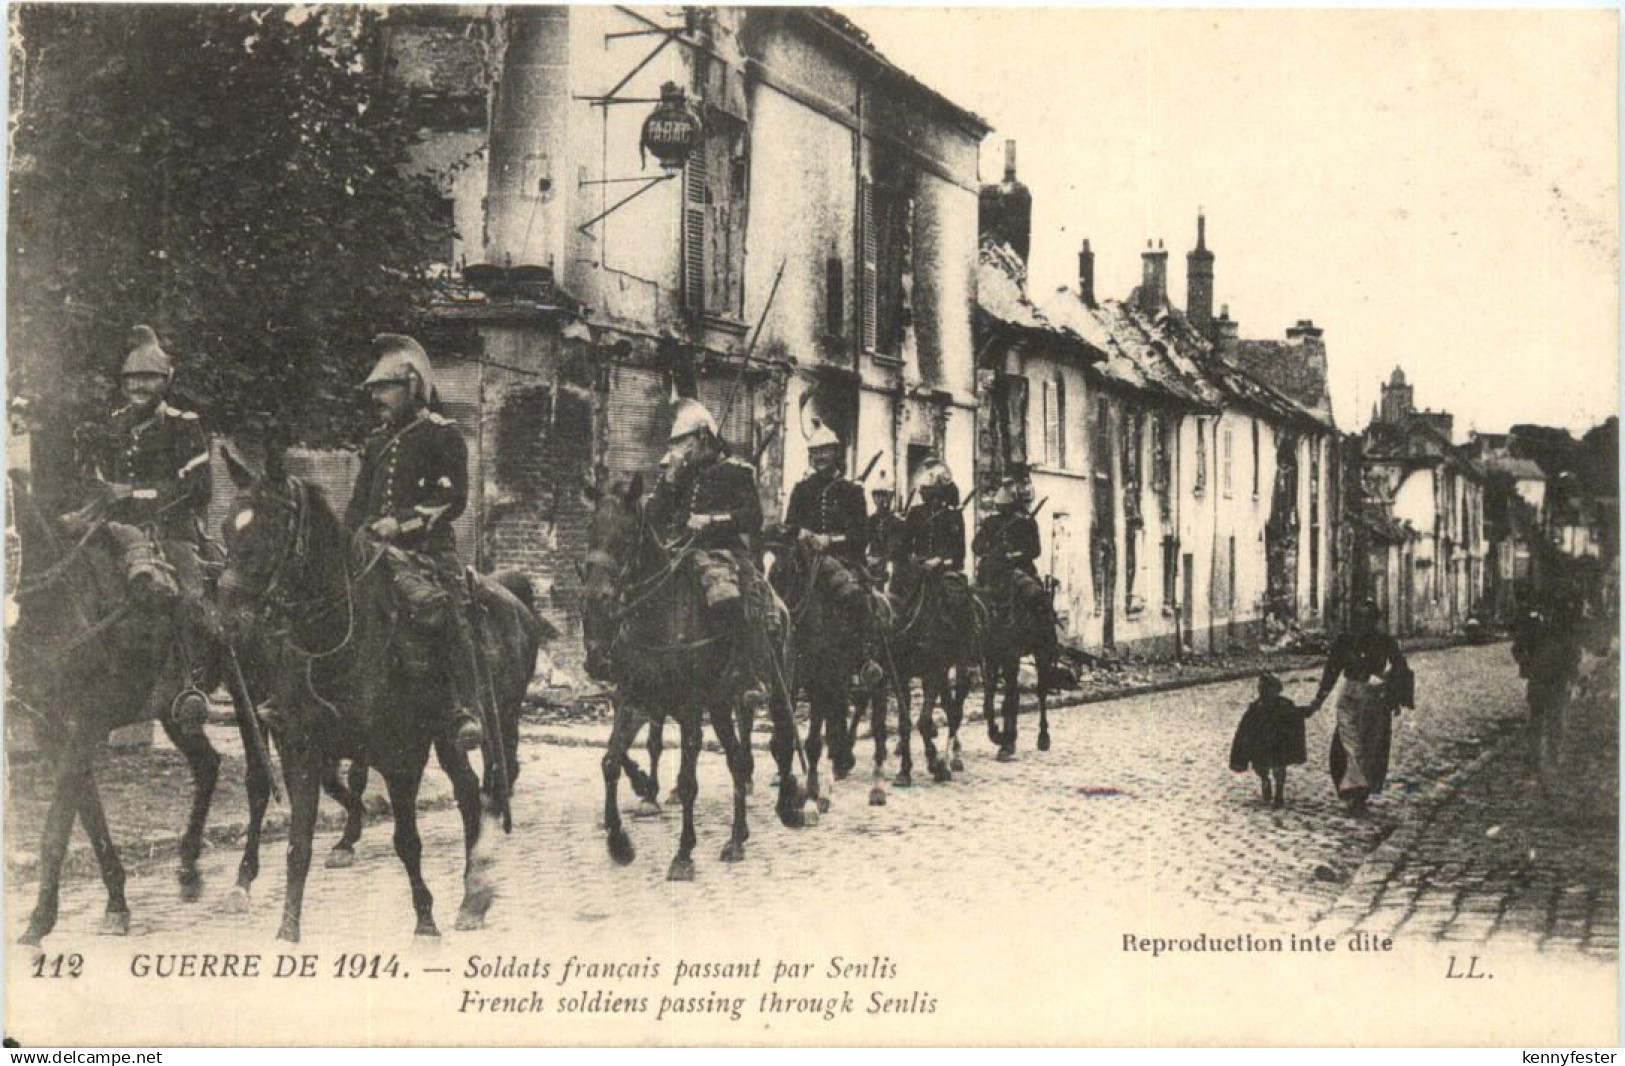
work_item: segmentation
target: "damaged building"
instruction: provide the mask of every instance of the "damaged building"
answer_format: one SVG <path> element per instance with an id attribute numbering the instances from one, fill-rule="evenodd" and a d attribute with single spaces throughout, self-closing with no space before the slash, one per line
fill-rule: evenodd
<path id="1" fill-rule="evenodd" d="M 1268 641 L 1290 627 L 1317 629 L 1324 625 L 1332 592 L 1334 503 L 1330 474 L 1336 432 L 1325 387 L 1325 352 L 1319 331 L 1301 324 L 1278 351 L 1254 348 L 1259 359 L 1304 360 L 1289 391 L 1234 357 L 1235 323 L 1212 314 L 1213 258 L 1199 217 L 1196 248 L 1188 256 L 1189 291 L 1183 311 L 1168 299 L 1166 249 L 1150 242 L 1142 255 L 1142 282 L 1124 301 L 1096 295 L 1094 249 L 1082 242 L 1077 283 L 1036 302 L 1028 290 L 1025 259 L 1032 203 L 1017 179 L 1011 145 L 1003 182 L 984 191 L 975 327 L 982 402 L 979 484 L 990 488 L 1013 466 L 1031 470 L 1045 550 L 1040 570 L 1055 581 L 1058 608 L 1068 644 L 1083 650 L 1153 656 L 1219 653 Z"/>
<path id="2" fill-rule="evenodd" d="M 803 435 L 816 419 L 836 429 L 849 449 L 849 469 L 904 485 L 926 457 L 942 456 L 963 482 L 971 476 L 976 435 L 970 320 L 977 227 L 977 155 L 987 124 L 891 64 L 853 23 L 828 9 L 538 7 L 391 9 L 388 48 L 393 78 L 420 105 L 426 133 L 417 155 L 445 192 L 443 292 L 421 332 L 436 362 L 440 389 L 481 473 L 459 536 L 470 561 L 482 569 L 518 567 L 540 582 L 560 628 L 576 633 L 575 562 L 584 554 L 586 507 L 579 490 L 584 479 L 654 477 L 669 432 L 673 365 L 689 366 L 732 451 L 758 462 L 765 513 L 777 515 L 806 465 Z M 557 649 L 567 661 L 580 643 L 566 636 Z"/>

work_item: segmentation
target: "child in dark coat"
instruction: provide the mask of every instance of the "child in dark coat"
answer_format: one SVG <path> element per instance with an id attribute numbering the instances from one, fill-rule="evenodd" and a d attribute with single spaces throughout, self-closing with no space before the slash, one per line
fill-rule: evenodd
<path id="1" fill-rule="evenodd" d="M 1229 764 L 1233 771 L 1242 772 L 1251 767 L 1259 777 L 1263 800 L 1279 808 L 1284 805 L 1284 787 L 1287 767 L 1307 762 L 1304 721 L 1314 710 L 1301 708 L 1282 695 L 1283 685 L 1273 674 L 1266 672 L 1259 677 L 1258 698 L 1250 704 L 1239 724 L 1231 748 Z"/>

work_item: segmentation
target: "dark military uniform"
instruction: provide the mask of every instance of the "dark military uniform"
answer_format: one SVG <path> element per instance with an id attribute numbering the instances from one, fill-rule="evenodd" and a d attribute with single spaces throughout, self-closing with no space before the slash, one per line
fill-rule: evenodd
<path id="1" fill-rule="evenodd" d="M 940 559 L 945 565 L 942 572 L 959 575 L 958 580 L 962 586 L 965 551 L 964 517 L 959 509 L 944 502 L 918 504 L 910 508 L 904 527 L 899 561 L 892 590 L 905 599 L 911 599 L 917 590 L 924 563 L 930 559 Z"/>
<path id="2" fill-rule="evenodd" d="M 1053 641 L 1054 623 L 1052 605 L 1048 594 L 1037 575 L 1036 560 L 1042 550 L 1037 522 L 1020 508 L 997 511 L 983 522 L 974 539 L 972 547 L 978 559 L 977 583 L 1000 599 L 1012 603 L 1022 617 L 1042 621 L 1041 633 Z"/>
<path id="3" fill-rule="evenodd" d="M 754 467 L 740 458 L 719 458 L 679 474 L 675 480 L 662 479 L 657 483 L 650 505 L 650 518 L 668 539 L 687 535 L 686 524 L 693 515 L 727 516 L 725 521 L 716 521 L 694 535 L 694 563 L 708 609 L 740 600 L 740 569 L 750 563 L 751 539 L 761 532 L 763 518 Z"/>
<path id="4" fill-rule="evenodd" d="M 869 517 L 867 528 L 867 540 L 869 571 L 872 578 L 878 583 L 884 584 L 889 566 L 901 563 L 905 547 L 905 519 L 890 509 L 883 511 L 877 511 Z"/>
<path id="5" fill-rule="evenodd" d="M 112 414 L 109 427 L 92 460 L 103 481 L 131 485 L 132 496 L 115 504 L 109 514 L 111 520 L 139 527 L 153 526 L 160 539 L 198 545 L 202 540 L 202 523 L 210 498 L 209 446 L 196 413 L 180 410 L 161 401 L 149 411 L 125 406 Z"/>
<path id="6" fill-rule="evenodd" d="M 862 600 L 868 592 L 864 563 L 868 532 L 867 506 L 862 488 L 858 483 L 837 474 L 833 475 L 814 471 L 795 486 L 788 505 L 785 522 L 792 529 L 838 538 L 820 557 L 815 581 L 839 602 L 855 609 L 868 607 Z"/>

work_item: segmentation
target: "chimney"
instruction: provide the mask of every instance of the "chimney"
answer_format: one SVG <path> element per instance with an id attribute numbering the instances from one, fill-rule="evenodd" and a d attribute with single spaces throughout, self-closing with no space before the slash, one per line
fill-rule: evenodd
<path id="1" fill-rule="evenodd" d="M 1146 251 L 1142 252 L 1143 270 L 1142 283 L 1138 292 L 1138 307 L 1147 314 L 1155 314 L 1166 305 L 1166 276 L 1167 254 L 1159 239 L 1154 249 L 1149 239 Z"/>
<path id="2" fill-rule="evenodd" d="M 1198 232 L 1196 248 L 1187 254 L 1187 289 L 1186 314 L 1192 325 L 1212 339 L 1216 339 L 1213 330 L 1214 263 L 1215 257 L 1205 246 L 1205 216 L 1199 209 L 1198 220 Z"/>
<path id="3" fill-rule="evenodd" d="M 570 99 L 568 60 L 569 10 L 563 6 L 518 6 L 506 9 L 506 43 L 500 59 L 491 124 L 485 244 L 486 262 L 499 266 L 551 266 L 565 259 L 565 198 L 566 115 Z"/>
<path id="4" fill-rule="evenodd" d="M 1235 350 L 1239 337 L 1239 322 L 1230 318 L 1227 304 L 1222 306 L 1219 317 L 1211 322 L 1211 338 L 1223 354 L 1229 354 Z"/>
<path id="5" fill-rule="evenodd" d="M 1008 139 L 1005 143 L 1004 181 L 999 185 L 984 184 L 979 191 L 979 229 L 981 239 L 1009 245 L 1025 264 L 1030 252 L 1031 215 L 1032 203 L 1029 190 L 1016 179 L 1016 142 Z"/>
<path id="6" fill-rule="evenodd" d="M 1094 254 L 1091 249 L 1089 240 L 1084 238 L 1078 257 L 1078 280 L 1079 298 L 1084 305 L 1091 308 L 1096 306 L 1095 288 L 1094 284 L 1095 274 Z"/>
<path id="7" fill-rule="evenodd" d="M 1287 339 L 1292 342 L 1301 344 L 1303 343 L 1320 341 L 1323 336 L 1323 330 L 1315 326 L 1311 319 L 1298 320 L 1295 325 L 1286 330 Z"/>

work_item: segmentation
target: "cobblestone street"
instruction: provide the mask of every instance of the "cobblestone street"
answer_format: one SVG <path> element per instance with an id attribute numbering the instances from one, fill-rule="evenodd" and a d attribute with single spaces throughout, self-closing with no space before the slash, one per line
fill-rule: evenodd
<path id="1" fill-rule="evenodd" d="M 1035 752 L 1036 719 L 1023 715 L 1019 761 L 997 764 L 976 719 L 965 727 L 966 770 L 950 785 L 892 789 L 887 807 L 869 807 L 864 768 L 836 788 L 833 807 L 816 826 L 794 833 L 778 825 L 763 787 L 750 804 L 753 834 L 746 861 L 731 867 L 716 860 L 728 830 L 728 782 L 719 758 L 702 756 L 697 886 L 668 885 L 664 878 L 680 824 L 675 808 L 656 820 L 627 820 L 638 857 L 626 870 L 611 864 L 602 841 L 598 729 L 553 727 L 546 742 L 527 743 L 514 834 L 498 846 L 498 898 L 482 941 L 542 925 L 553 938 L 605 921 L 676 923 L 721 909 L 741 921 L 818 912 L 832 884 L 869 911 L 927 925 L 976 907 L 987 884 L 1009 885 L 1013 899 L 1074 897 L 1102 910 L 1132 910 L 1151 898 L 1234 924 L 1303 928 L 1323 918 L 1349 917 L 1368 884 L 1360 864 L 1409 817 L 1460 783 L 1463 768 L 1522 719 L 1521 689 L 1505 645 L 1421 653 L 1415 657 L 1421 709 L 1398 720 L 1391 788 L 1362 819 L 1343 814 L 1323 768 L 1333 718 L 1329 707 L 1309 720 L 1311 763 L 1291 772 L 1285 810 L 1264 806 L 1252 774 L 1232 774 L 1224 764 L 1230 734 L 1254 687 L 1241 681 L 1057 710 L 1052 717 L 1054 750 Z M 1612 952 L 1617 922 L 1611 819 L 1594 811 L 1583 824 L 1602 842 L 1587 851 L 1545 823 L 1522 824 L 1532 792 L 1508 769 L 1519 757 L 1511 751 L 1490 758 L 1487 787 L 1429 822 L 1416 850 L 1388 873 L 1374 913 L 1402 933 L 1488 936 L 1500 911 L 1465 899 L 1458 910 L 1438 911 L 1436 899 L 1499 876 L 1496 855 L 1510 848 L 1567 854 L 1566 875 L 1524 875 L 1518 889 L 1559 917 L 1557 926 L 1538 929 L 1542 941 Z M 384 943 L 406 938 L 411 923 L 407 885 L 390 846 L 387 825 L 372 824 L 353 870 L 314 870 L 305 907 L 306 938 L 353 937 L 361 926 Z M 272 933 L 281 893 L 281 847 L 269 844 L 251 918 L 223 914 L 218 904 L 232 882 L 237 854 L 222 846 L 204 856 L 209 887 L 198 905 L 179 905 L 168 870 L 151 868 L 131 879 L 135 937 L 185 930 L 253 939 Z M 425 813 L 426 871 L 448 925 L 461 863 L 454 812 Z M 82 879 L 68 886 L 57 940 L 75 939 L 94 929 L 104 898 L 98 881 Z M 9 885 L 13 925 L 26 916 L 32 884 Z M 1303 703 L 1312 694 L 1313 674 L 1303 671 L 1288 677 L 1288 694 Z M 676 773 L 674 734 L 661 770 L 668 784 Z M 1415 899 L 1414 915 L 1399 922 L 1401 900 Z"/>

